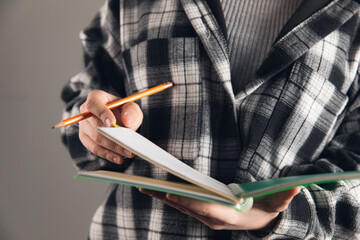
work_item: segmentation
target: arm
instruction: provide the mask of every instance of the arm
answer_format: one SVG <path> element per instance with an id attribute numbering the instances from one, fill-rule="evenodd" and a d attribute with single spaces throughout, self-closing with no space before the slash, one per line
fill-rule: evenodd
<path id="1" fill-rule="evenodd" d="M 112 111 L 107 108 L 105 104 L 125 95 L 122 81 L 123 77 L 121 61 L 117 54 L 120 52 L 119 35 L 119 1 L 105 1 L 105 3 L 88 28 L 81 32 L 80 36 L 84 50 L 85 70 L 72 78 L 64 87 L 62 93 L 62 98 L 66 105 L 63 116 L 64 119 L 88 110 L 98 117 L 93 117 L 62 129 L 62 135 L 63 143 L 67 146 L 76 166 L 80 169 L 91 170 L 102 169 L 123 170 L 126 166 L 119 166 L 123 161 L 122 155 L 133 158 L 133 154 L 128 153 L 108 140 L 96 133 L 95 129 L 99 126 L 111 126 L 114 122 L 137 130 L 142 120 L 142 114 L 138 106 L 134 103 L 130 103 Z M 135 119 L 130 118 L 135 115 Z"/>

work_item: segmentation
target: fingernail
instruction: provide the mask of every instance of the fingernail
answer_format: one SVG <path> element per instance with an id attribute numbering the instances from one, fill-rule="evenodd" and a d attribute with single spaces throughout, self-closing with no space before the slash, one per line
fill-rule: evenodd
<path id="1" fill-rule="evenodd" d="M 111 122 L 109 118 L 106 118 L 105 123 L 107 127 L 111 127 L 112 123 L 111 125 Z"/>
<path id="2" fill-rule="evenodd" d="M 113 160 L 113 162 L 118 163 L 116 164 L 121 164 L 121 159 L 118 157 L 114 157 Z"/>
<path id="3" fill-rule="evenodd" d="M 175 195 L 171 194 L 167 194 L 167 198 L 172 201 L 174 202 L 178 202 L 179 200 L 179 198 Z"/>
<path id="4" fill-rule="evenodd" d="M 126 149 L 124 149 L 124 154 L 129 157 L 131 157 L 131 152 Z"/>
<path id="5" fill-rule="evenodd" d="M 145 189 L 141 187 L 139 187 L 138 190 L 142 193 L 147 194 L 149 193 L 146 193 L 146 189 Z"/>

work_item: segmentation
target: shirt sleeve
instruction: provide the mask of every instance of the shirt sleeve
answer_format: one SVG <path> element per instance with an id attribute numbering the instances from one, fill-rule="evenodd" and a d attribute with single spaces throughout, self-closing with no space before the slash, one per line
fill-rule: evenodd
<path id="1" fill-rule="evenodd" d="M 360 180 L 350 180 L 335 183 L 318 185 L 312 185 L 308 187 L 303 187 L 301 193 L 294 198 L 287 210 L 281 213 L 280 219 L 278 223 L 272 231 L 266 234 L 257 232 L 248 232 L 253 238 L 260 238 L 261 235 L 266 235 L 265 239 L 330 239 L 334 238 L 345 239 L 360 239 Z M 353 171 L 355 170 L 359 171 L 360 160 L 360 90 L 359 69 L 357 75 L 348 94 L 350 100 L 348 105 L 341 117 L 343 118 L 334 136 L 316 162 L 312 164 L 308 164 L 285 167 L 282 171 L 281 176 L 287 176 L 325 172 Z"/>
<path id="2" fill-rule="evenodd" d="M 119 2 L 110 0 L 105 2 L 89 26 L 80 33 L 80 37 L 84 53 L 84 60 L 85 66 L 83 71 L 72 78 L 64 87 L 61 95 L 62 99 L 65 103 L 65 108 L 63 112 L 63 120 L 80 113 L 79 107 L 86 100 L 87 96 L 92 90 L 99 89 L 121 97 L 123 91 L 123 75 L 121 61 L 118 56 L 121 50 L 119 39 Z M 68 149 L 76 167 L 82 170 L 96 170 L 100 169 L 115 170 L 120 170 L 127 164 L 121 165 L 117 165 L 112 163 L 93 154 L 84 147 L 80 141 L 78 136 L 79 128 L 79 124 L 74 124 L 61 129 L 62 141 Z"/>

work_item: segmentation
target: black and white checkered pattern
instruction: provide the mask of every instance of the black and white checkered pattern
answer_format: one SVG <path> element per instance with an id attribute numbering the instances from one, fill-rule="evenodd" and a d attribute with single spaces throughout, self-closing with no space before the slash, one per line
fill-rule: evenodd
<path id="1" fill-rule="evenodd" d="M 202 0 L 107 0 L 90 26 L 80 34 L 85 54 L 85 70 L 70 80 L 63 90 L 62 97 L 66 104 L 64 119 L 79 112 L 79 107 L 85 100 L 88 93 L 95 89 L 102 89 L 122 97 L 170 80 L 174 82 L 175 87 L 137 102 L 144 112 L 144 122 L 139 132 L 175 156 L 196 169 L 225 183 L 252 181 L 282 176 L 351 170 L 360 170 L 360 110 L 359 73 L 360 49 L 360 5 L 357 1 L 345 0 L 334 0 L 306 18 L 275 42 L 267 57 L 257 72 L 257 76 L 236 97 L 232 90 L 227 44 L 218 23 L 206 2 Z M 212 239 L 244 239 L 256 237 L 256 232 L 238 231 L 215 231 L 195 220 L 129 187 L 111 186 L 105 200 L 94 215 L 90 232 L 90 239 Z M 283 213 L 277 226 L 267 235 L 266 239 L 304 239 L 308 238 L 325 239 L 335 238 L 346 239 L 360 238 L 360 181 L 348 181 L 334 184 L 318 185 L 304 188 Z M 107 169 L 171 180 L 176 178 L 136 157 L 119 166 L 93 155 L 83 147 L 78 138 L 78 124 L 63 129 L 63 139 L 77 167 L 85 170 Z"/>

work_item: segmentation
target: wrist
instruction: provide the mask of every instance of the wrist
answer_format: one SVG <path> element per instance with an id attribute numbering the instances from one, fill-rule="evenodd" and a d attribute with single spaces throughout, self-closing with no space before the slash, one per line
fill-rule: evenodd
<path id="1" fill-rule="evenodd" d="M 280 214 L 277 214 L 266 226 L 255 230 L 248 230 L 247 232 L 251 235 L 252 235 L 257 238 L 263 238 L 270 234 L 270 233 L 275 227 L 278 223 L 281 217 Z"/>
<path id="2" fill-rule="evenodd" d="M 271 220 L 269 222 L 267 225 L 259 229 L 256 230 L 258 231 L 265 231 L 269 232 L 270 231 L 276 226 L 279 221 L 280 217 L 280 213 L 277 213 L 275 217 Z"/>

